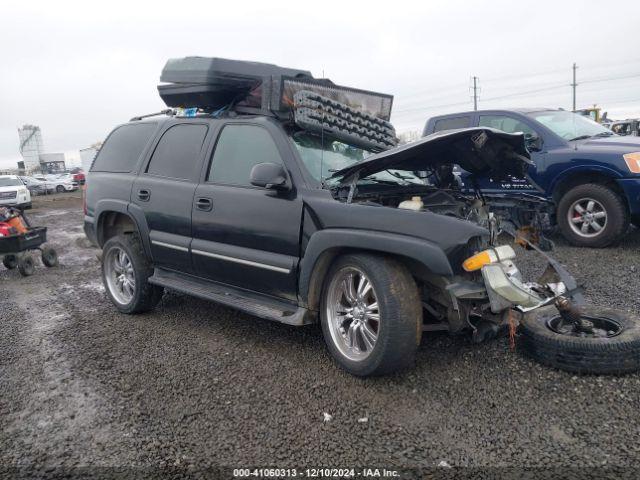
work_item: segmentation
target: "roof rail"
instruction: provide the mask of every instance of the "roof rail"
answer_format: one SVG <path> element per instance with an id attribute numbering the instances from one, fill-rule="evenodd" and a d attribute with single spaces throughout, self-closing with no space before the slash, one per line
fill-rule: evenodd
<path id="1" fill-rule="evenodd" d="M 167 109 L 154 113 L 138 116 L 131 118 L 130 121 L 137 121 L 141 120 L 145 118 L 162 115 L 167 115 L 172 116 L 175 114 L 174 110 L 170 108 L 171 109 Z"/>

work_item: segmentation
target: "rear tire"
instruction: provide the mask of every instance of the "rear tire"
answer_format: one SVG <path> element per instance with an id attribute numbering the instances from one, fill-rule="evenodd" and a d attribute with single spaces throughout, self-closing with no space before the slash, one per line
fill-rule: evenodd
<path id="1" fill-rule="evenodd" d="M 340 366 L 350 373 L 359 376 L 370 376 L 387 374 L 413 366 L 422 331 L 422 309 L 418 288 L 406 267 L 391 258 L 369 254 L 351 254 L 339 258 L 332 266 L 324 282 L 321 305 L 321 324 L 326 344 L 330 353 Z M 351 314 L 340 315 L 341 310 L 350 310 Z"/>
<path id="2" fill-rule="evenodd" d="M 593 317 L 610 319 L 620 326 L 620 332 L 614 336 L 599 338 L 588 336 L 583 337 L 557 333 L 549 326 L 551 321 L 559 315 L 555 307 L 545 307 L 534 311 L 527 315 L 520 325 L 521 331 L 519 342 L 524 353 L 543 364 L 571 372 L 599 374 L 619 374 L 633 372 L 640 369 L 640 319 L 635 315 L 610 309 L 588 306 L 581 309 L 583 314 Z"/>
<path id="3" fill-rule="evenodd" d="M 145 254 L 138 236 L 134 234 L 126 234 L 113 237 L 104 244 L 101 260 L 103 282 L 107 293 L 113 303 L 120 312 L 130 314 L 145 312 L 154 308 L 161 299 L 164 292 L 163 288 L 149 283 L 148 279 L 153 273 L 153 266 Z"/>
<path id="4" fill-rule="evenodd" d="M 621 237 L 627 231 L 629 220 L 627 210 L 623 200 L 616 192 L 604 185 L 591 183 L 576 186 L 563 195 L 558 205 L 557 220 L 560 231 L 569 242 L 576 246 L 600 248 L 609 246 Z M 592 205 L 591 212 L 586 209 Z"/>

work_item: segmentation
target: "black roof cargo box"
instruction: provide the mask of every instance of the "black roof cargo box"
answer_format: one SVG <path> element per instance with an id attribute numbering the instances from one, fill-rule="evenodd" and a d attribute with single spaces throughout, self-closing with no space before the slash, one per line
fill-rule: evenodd
<path id="1" fill-rule="evenodd" d="M 272 78 L 283 76 L 301 78 L 313 78 L 309 71 L 281 67 L 272 64 L 216 58 L 196 57 L 187 57 L 168 60 L 161 74 L 160 81 L 169 83 L 158 87 L 159 94 L 168 107 L 197 107 L 210 110 L 218 109 L 243 99 L 253 90 L 266 83 L 270 84 Z M 257 107 L 268 107 L 267 103 L 259 101 Z"/>
<path id="2" fill-rule="evenodd" d="M 291 77 L 302 76 L 313 78 L 310 71 L 279 67 L 273 64 L 217 58 L 197 57 L 186 57 L 178 59 L 169 59 L 162 71 L 160 81 L 168 83 L 189 84 L 205 84 L 216 85 L 222 88 L 230 87 L 251 89 L 259 81 L 266 77 L 278 75 Z"/>
<path id="3" fill-rule="evenodd" d="M 272 64 L 216 58 L 198 57 L 187 57 L 168 60 L 159 79 L 165 83 L 158 86 L 159 95 L 169 107 L 196 108 L 212 112 L 225 107 L 239 112 L 252 113 L 262 113 L 269 112 L 281 118 L 290 118 L 293 110 L 293 98 L 296 92 L 302 90 L 314 92 L 357 109 L 388 122 L 390 116 L 393 97 L 389 95 L 336 85 L 328 79 L 315 79 L 309 71 L 281 67 Z"/>

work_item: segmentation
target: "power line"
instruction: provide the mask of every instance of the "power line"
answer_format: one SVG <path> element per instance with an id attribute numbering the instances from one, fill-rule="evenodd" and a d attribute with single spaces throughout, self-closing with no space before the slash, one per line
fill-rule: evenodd
<path id="1" fill-rule="evenodd" d="M 485 98 L 484 101 L 491 101 L 498 100 L 526 95 L 530 95 L 559 89 L 567 87 L 567 84 L 553 84 L 546 87 L 516 92 Z M 416 106 L 403 109 L 395 110 L 393 115 L 426 110 L 432 110 L 441 108 L 445 108 L 457 106 L 468 105 L 467 101 L 463 102 L 454 102 L 445 104 Z M 640 77 L 640 73 L 636 73 L 628 75 L 588 78 L 580 82 L 582 84 L 599 83 L 607 81 L 614 81 Z M 474 108 L 477 108 L 477 98 L 474 94 Z M 575 89 L 573 85 L 578 83 L 575 79 L 571 86 Z M 472 77 L 477 80 L 479 77 Z M 406 100 L 412 97 L 405 97 Z"/>
<path id="2" fill-rule="evenodd" d="M 498 82 L 506 80 L 515 80 L 555 74 L 558 73 L 566 72 L 565 68 L 557 69 L 534 73 L 525 73 L 521 74 L 496 77 L 483 77 L 483 82 Z M 628 60 L 623 63 L 616 62 L 616 63 L 592 65 L 583 65 L 580 67 L 584 70 L 594 70 L 604 68 L 612 68 L 624 66 L 631 64 L 640 62 L 640 58 L 636 58 Z M 415 91 L 407 94 L 407 97 L 415 97 L 426 93 L 441 92 L 453 90 L 459 87 L 464 87 L 466 84 L 461 83 L 450 85 L 446 88 L 422 90 Z M 639 75 L 633 75 L 629 77 L 611 77 L 612 79 L 623 78 L 631 78 Z"/>
<path id="3" fill-rule="evenodd" d="M 607 81 L 612 81 L 625 79 L 634 78 L 640 77 L 640 73 L 636 73 L 636 74 L 627 75 L 623 76 L 611 77 L 604 77 L 588 80 L 584 80 L 580 83 L 595 83 Z"/>
<path id="4" fill-rule="evenodd" d="M 556 84 L 556 85 L 539 89 L 516 92 L 509 94 L 486 98 L 485 101 L 490 101 L 535 93 L 552 90 L 560 88 L 564 88 L 567 86 L 564 84 Z M 433 106 L 423 106 L 404 109 L 396 110 L 395 109 L 394 114 L 414 111 L 421 110 L 426 108 L 431 109 L 440 108 L 444 108 L 452 106 L 467 105 L 469 102 L 458 102 L 448 104 Z"/>

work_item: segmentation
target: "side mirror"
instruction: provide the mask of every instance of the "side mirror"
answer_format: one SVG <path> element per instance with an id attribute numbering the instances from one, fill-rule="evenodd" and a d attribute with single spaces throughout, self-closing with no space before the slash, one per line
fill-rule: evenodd
<path id="1" fill-rule="evenodd" d="M 253 167 L 250 173 L 250 183 L 255 186 L 281 191 L 291 189 L 287 179 L 287 175 L 283 166 L 275 163 L 260 163 Z"/>
<path id="2" fill-rule="evenodd" d="M 525 134 L 525 144 L 528 150 L 533 151 L 538 151 L 542 150 L 542 140 L 538 135 L 534 134 Z"/>

